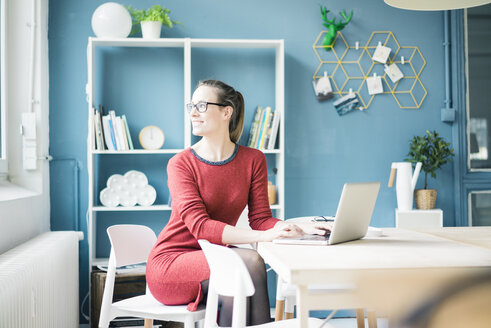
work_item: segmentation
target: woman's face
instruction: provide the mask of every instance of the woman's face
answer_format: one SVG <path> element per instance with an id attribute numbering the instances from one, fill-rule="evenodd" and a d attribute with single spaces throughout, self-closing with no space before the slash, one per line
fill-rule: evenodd
<path id="1" fill-rule="evenodd" d="M 195 108 L 191 111 L 190 116 L 192 122 L 193 134 L 197 136 L 202 136 L 209 135 L 222 130 L 228 131 L 228 124 L 230 116 L 230 106 L 225 107 L 211 104 L 208 104 L 205 112 L 201 113 Z M 200 102 L 209 102 L 218 103 L 219 101 L 216 90 L 216 88 L 204 85 L 197 88 L 193 94 L 192 99 L 193 104 L 197 104 Z"/>

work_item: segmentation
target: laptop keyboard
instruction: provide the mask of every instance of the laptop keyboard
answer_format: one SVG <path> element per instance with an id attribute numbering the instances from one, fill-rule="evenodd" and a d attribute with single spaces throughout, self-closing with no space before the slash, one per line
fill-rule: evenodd
<path id="1" fill-rule="evenodd" d="M 330 236 L 330 233 L 328 233 L 325 235 L 307 234 L 306 234 L 301 237 L 297 238 L 297 239 L 302 240 L 329 240 Z"/>

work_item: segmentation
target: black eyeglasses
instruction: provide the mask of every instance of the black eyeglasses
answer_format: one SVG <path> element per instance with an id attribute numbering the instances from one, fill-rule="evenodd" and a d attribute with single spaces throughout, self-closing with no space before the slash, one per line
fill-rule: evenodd
<path id="1" fill-rule="evenodd" d="M 191 102 L 186 104 L 186 109 L 189 114 L 192 112 L 193 108 L 197 108 L 196 109 L 199 113 L 203 113 L 207 111 L 207 105 L 212 104 L 210 105 L 215 105 L 223 107 L 225 107 L 228 105 L 218 103 L 202 101 L 199 102 L 195 104 Z"/>

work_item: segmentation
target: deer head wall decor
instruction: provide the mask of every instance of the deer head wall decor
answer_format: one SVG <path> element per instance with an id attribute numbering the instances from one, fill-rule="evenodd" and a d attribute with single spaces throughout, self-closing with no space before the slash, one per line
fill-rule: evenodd
<path id="1" fill-rule="evenodd" d="M 350 21 L 353 15 L 353 9 L 348 17 L 345 10 L 339 13 L 342 19 L 338 22 L 336 22 L 336 18 L 329 20 L 327 19 L 327 15 L 330 11 L 325 7 L 321 6 L 320 9 L 322 18 L 324 22 L 323 24 L 328 30 L 324 37 L 322 44 L 324 46 L 326 46 L 326 51 L 330 50 L 336 36 L 337 32 L 342 30 Z"/>

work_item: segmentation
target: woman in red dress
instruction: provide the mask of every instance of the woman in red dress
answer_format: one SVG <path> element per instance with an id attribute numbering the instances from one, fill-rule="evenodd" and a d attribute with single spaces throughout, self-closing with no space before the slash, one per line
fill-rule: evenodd
<path id="1" fill-rule="evenodd" d="M 199 83 L 187 108 L 192 122 L 193 134 L 202 137 L 200 141 L 170 159 L 167 168 L 172 210 L 170 220 L 161 233 L 148 259 L 146 277 L 148 286 L 153 296 L 166 305 L 188 304 L 188 309 L 194 311 L 205 295 L 210 272 L 207 262 L 197 240 L 201 238 L 220 245 L 243 244 L 272 240 L 276 238 L 297 236 L 306 233 L 325 234 L 330 226 L 321 224 L 289 224 L 272 217 L 268 199 L 266 158 L 260 150 L 237 145 L 244 123 L 244 102 L 242 94 L 223 82 L 212 80 L 207 80 Z M 270 321 L 270 309 L 267 291 L 265 264 L 255 250 L 241 248 L 234 248 L 244 261 L 253 279 L 256 293 L 249 298 L 247 324 L 254 325 Z M 221 300 L 219 325 L 231 326 L 232 301 L 224 296 Z M 247 205 L 249 221 L 252 230 L 235 227 L 240 215 Z"/>

